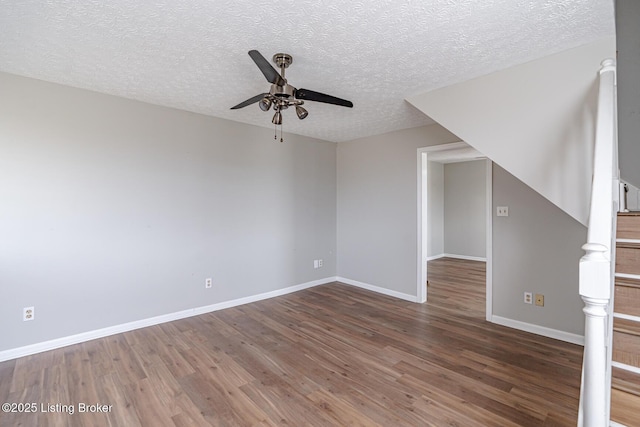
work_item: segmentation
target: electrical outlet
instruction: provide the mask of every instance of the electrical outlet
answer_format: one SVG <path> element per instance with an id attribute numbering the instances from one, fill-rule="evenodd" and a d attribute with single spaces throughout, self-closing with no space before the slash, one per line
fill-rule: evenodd
<path id="1" fill-rule="evenodd" d="M 314 269 L 320 268 L 319 267 L 319 260 L 314 260 Z"/>
<path id="2" fill-rule="evenodd" d="M 206 278 L 205 283 L 205 288 L 212 288 L 212 278 Z"/>
<path id="3" fill-rule="evenodd" d="M 318 261 L 318 268 L 322 268 L 323 266 L 323 261 L 324 260 L 320 259 Z"/>
<path id="4" fill-rule="evenodd" d="M 531 292 L 524 292 L 524 303 L 528 304 L 532 304 L 533 302 L 533 297 Z"/>
<path id="5" fill-rule="evenodd" d="M 497 216 L 502 217 L 500 216 L 508 217 L 509 215 L 509 210 L 507 206 L 498 206 L 497 209 Z"/>
<path id="6" fill-rule="evenodd" d="M 35 314 L 35 312 L 34 307 L 27 307 L 23 308 L 23 321 L 29 321 L 34 320 Z"/>
<path id="7" fill-rule="evenodd" d="M 544 306 L 544 295 L 542 294 L 536 294 L 535 297 L 535 305 L 540 307 Z"/>

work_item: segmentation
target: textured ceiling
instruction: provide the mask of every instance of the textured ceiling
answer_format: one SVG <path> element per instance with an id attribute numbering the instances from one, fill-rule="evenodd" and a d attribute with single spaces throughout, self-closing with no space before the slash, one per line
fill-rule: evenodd
<path id="1" fill-rule="evenodd" d="M 300 122 L 292 109 L 284 112 L 284 131 L 336 142 L 434 123 L 403 100 L 407 97 L 466 80 L 615 34 L 613 0 L 431 0 L 415 1 L 381 0 L 360 1 L 226 0 L 108 0 L 0 0 L 0 71 L 11 73 L 271 128 L 271 114 L 260 111 L 256 104 L 233 112 L 228 108 L 270 88 L 246 52 L 257 48 L 269 61 L 275 52 L 288 52 L 295 59 L 286 74 L 290 84 L 352 100 L 353 109 L 312 102 L 305 103 L 310 115 Z"/>

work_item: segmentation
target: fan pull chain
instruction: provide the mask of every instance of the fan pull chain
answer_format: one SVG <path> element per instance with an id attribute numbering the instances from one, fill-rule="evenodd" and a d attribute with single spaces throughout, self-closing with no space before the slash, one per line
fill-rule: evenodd
<path id="1" fill-rule="evenodd" d="M 280 141 L 282 144 L 283 140 L 283 126 L 282 124 L 280 125 L 281 135 Z"/>

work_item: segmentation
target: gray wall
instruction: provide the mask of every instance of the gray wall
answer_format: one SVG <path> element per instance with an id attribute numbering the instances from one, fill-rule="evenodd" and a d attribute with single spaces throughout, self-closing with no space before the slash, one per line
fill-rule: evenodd
<path id="1" fill-rule="evenodd" d="M 427 205 L 428 217 L 427 244 L 427 256 L 430 257 L 441 255 L 445 252 L 444 247 L 444 164 L 429 161 L 427 168 L 428 172 L 427 181 L 428 201 Z"/>
<path id="2" fill-rule="evenodd" d="M 619 141 L 619 163 L 622 179 L 640 188 L 640 24 L 640 2 L 636 0 L 616 0 L 616 25 L 618 57 L 618 73 L 617 77 L 618 89 Z"/>
<path id="3" fill-rule="evenodd" d="M 494 163 L 493 171 L 493 314 L 499 316 L 576 334 L 584 334 L 583 304 L 578 293 L 578 270 L 579 260 L 584 253 L 580 248 L 586 241 L 586 228 L 536 192 Z M 545 294 L 545 307 L 539 307 L 522 303 L 524 291 Z M 509 206 L 509 217 L 496 217 L 496 206 Z"/>
<path id="4" fill-rule="evenodd" d="M 287 134 L 285 143 L 274 143 L 272 130 L 256 127 L 0 73 L 0 351 L 109 326 L 275 290 L 336 275 L 336 144 Z M 35 321 L 22 322 L 22 308 L 35 305 Z M 313 259 L 324 258 L 324 269 L 313 269 Z M 213 277 L 214 289 L 204 289 L 205 277 Z"/>
<path id="5" fill-rule="evenodd" d="M 338 144 L 338 276 L 415 296 L 417 265 L 417 174 L 416 148 L 456 141 L 456 137 L 437 125 L 432 125 Z M 586 228 L 536 192 L 494 164 L 493 185 L 493 213 L 498 205 L 509 205 L 510 217 L 493 218 L 493 315 L 577 334 L 583 334 L 582 303 L 578 294 L 578 262 L 583 253 L 580 248 L 586 240 Z M 544 308 L 522 304 L 524 291 L 544 294 L 546 298 Z"/>
<path id="6" fill-rule="evenodd" d="M 288 134 L 285 144 L 274 143 L 271 129 L 260 128 L 0 73 L 0 351 L 186 309 L 208 305 L 337 275 L 415 296 L 417 264 L 417 148 L 459 140 L 437 124 L 336 144 Z M 577 264 L 587 232 L 582 226 L 497 166 L 494 178 L 494 204 L 509 205 L 511 217 L 494 219 L 494 310 L 496 315 L 581 334 L 583 319 L 577 289 Z M 544 310 L 521 304 L 523 291 L 544 292 L 547 298 Z M 21 321 L 22 307 L 36 306 L 36 319 L 30 323 Z M 324 258 L 324 269 L 313 270 L 312 259 Z M 204 277 L 215 279 L 211 291 L 204 288 Z"/>
<path id="7" fill-rule="evenodd" d="M 457 141 L 457 137 L 438 125 L 403 130 L 338 144 L 338 276 L 362 282 L 415 296 L 417 281 L 417 148 Z"/>
<path id="8" fill-rule="evenodd" d="M 444 252 L 448 254 L 475 257 L 486 258 L 486 162 L 481 160 L 466 162 L 444 164 Z"/>
<path id="9" fill-rule="evenodd" d="M 590 197 L 597 93 L 597 75 L 602 59 L 615 57 L 615 38 L 612 36 L 469 80 L 425 93 L 418 93 L 409 98 L 409 102 L 438 123 L 455 133 L 462 140 L 513 174 L 582 223 L 587 224 Z"/>

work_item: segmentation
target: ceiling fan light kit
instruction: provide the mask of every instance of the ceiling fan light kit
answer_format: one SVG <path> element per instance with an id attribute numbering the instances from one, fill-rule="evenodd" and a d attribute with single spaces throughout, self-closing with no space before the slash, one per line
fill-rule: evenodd
<path id="1" fill-rule="evenodd" d="M 267 97 L 263 98 L 259 101 L 259 106 L 261 110 L 266 112 L 267 111 L 269 110 L 272 104 L 272 100 Z"/>
<path id="2" fill-rule="evenodd" d="M 308 116 L 308 111 L 304 108 L 300 106 L 303 104 L 299 104 L 295 106 L 296 112 L 296 113 L 299 119 L 302 120 Z"/>
<path id="3" fill-rule="evenodd" d="M 281 125 L 282 123 L 282 115 L 280 111 L 276 111 L 276 112 L 273 117 L 272 122 L 273 124 L 277 125 Z"/>
<path id="4" fill-rule="evenodd" d="M 273 56 L 272 60 L 280 69 L 279 74 L 257 50 L 252 50 L 247 53 L 256 64 L 271 85 L 269 92 L 257 95 L 242 102 L 230 109 L 239 109 L 257 102 L 261 110 L 266 112 L 273 106 L 275 112 L 271 122 L 275 125 L 282 125 L 282 111 L 291 106 L 295 107 L 297 117 L 301 120 L 305 119 L 309 113 L 303 106 L 305 100 L 325 103 L 352 108 L 353 104 L 349 101 L 321 93 L 305 89 L 297 89 L 289 84 L 285 77 L 285 70 L 292 64 L 293 60 L 291 55 L 284 53 L 278 53 Z"/>

